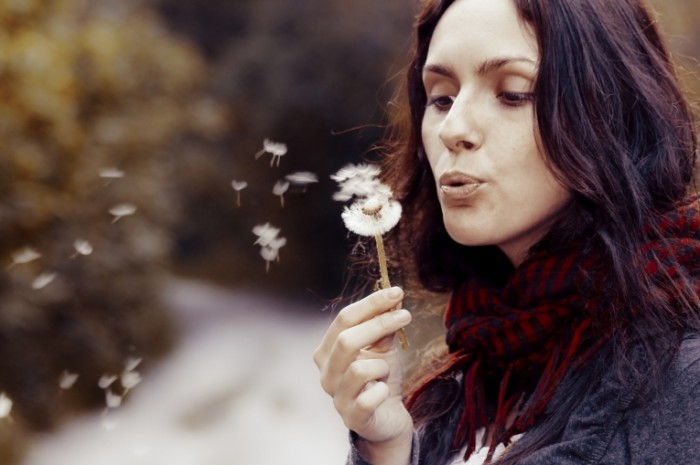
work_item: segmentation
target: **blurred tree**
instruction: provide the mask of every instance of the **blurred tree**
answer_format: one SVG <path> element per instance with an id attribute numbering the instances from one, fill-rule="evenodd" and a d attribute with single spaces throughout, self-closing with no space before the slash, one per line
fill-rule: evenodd
<path id="1" fill-rule="evenodd" d="M 169 348 L 175 329 L 158 301 L 160 279 L 170 250 L 170 229 L 179 214 L 173 195 L 168 144 L 176 133 L 206 129 L 209 113 L 196 110 L 210 104 L 194 95 L 203 78 L 205 66 L 194 49 L 165 30 L 154 15 L 146 9 L 121 3 L 80 0 L 28 0 L 0 2 L 0 235 L 0 329 L 0 389 L 15 402 L 12 413 L 18 428 L 47 429 L 76 408 L 104 404 L 104 392 L 96 384 L 103 373 L 120 373 L 128 356 L 145 357 L 146 362 Z M 64 369 L 80 376 L 70 390 L 59 390 L 59 379 Z"/>
<path id="2" fill-rule="evenodd" d="M 651 3 L 658 15 L 660 26 L 667 36 L 669 45 L 676 61 L 681 68 L 680 75 L 693 100 L 697 103 L 700 98 L 700 2 L 696 1 L 674 0 L 651 0 Z"/>
<path id="3" fill-rule="evenodd" d="M 197 167 L 182 174 L 187 198 L 183 200 L 188 220 L 180 224 L 178 258 L 182 272 L 214 278 L 230 285 L 290 294 L 334 296 L 340 289 L 347 243 L 340 216 L 341 206 L 330 199 L 335 187 L 327 176 L 349 161 L 357 162 L 382 133 L 383 111 L 391 97 L 395 83 L 387 79 L 402 63 L 413 11 L 403 0 L 355 0 L 252 0 L 200 2 L 192 0 L 159 0 L 160 9 L 176 32 L 188 32 L 207 54 L 213 69 L 210 91 L 217 101 L 226 102 L 233 114 L 228 136 L 218 141 L 183 141 L 179 164 Z M 250 229 L 267 221 L 280 228 L 288 243 L 281 251 L 281 261 L 267 272 Z M 272 192 L 273 185 L 287 174 L 300 170 L 317 172 L 321 181 L 304 189 L 290 188 L 284 210 Z M 266 137 L 286 143 L 289 150 L 278 167 L 270 168 L 266 160 L 254 160 Z M 236 207 L 236 194 L 229 183 L 235 179 L 248 181 L 248 187 L 241 192 L 242 206 Z M 231 22 L 229 30 L 218 26 L 225 18 Z M 213 29 L 207 27 L 214 16 Z"/>

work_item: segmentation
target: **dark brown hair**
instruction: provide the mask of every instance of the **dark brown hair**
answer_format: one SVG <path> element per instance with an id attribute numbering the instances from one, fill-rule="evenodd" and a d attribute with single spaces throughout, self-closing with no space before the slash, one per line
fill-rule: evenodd
<path id="1" fill-rule="evenodd" d="M 623 355 L 632 340 L 643 344 L 650 370 L 643 378 L 658 379 L 669 351 L 678 345 L 679 334 L 687 327 L 690 315 L 697 315 L 698 296 L 682 279 L 671 284 L 683 302 L 674 306 L 656 299 L 637 255 L 641 245 L 657 233 L 644 228 L 655 215 L 668 210 L 687 194 L 693 181 L 697 145 L 693 115 L 681 91 L 670 56 L 646 6 L 639 0 L 513 0 L 523 21 L 532 28 L 540 49 L 540 62 L 534 90 L 536 119 L 546 161 L 563 185 L 573 194 L 565 213 L 534 249 L 555 250 L 568 247 L 574 242 L 599 253 L 609 274 L 603 294 L 614 296 L 628 305 L 616 307 L 608 319 L 629 322 L 614 338 L 617 371 L 629 373 L 631 362 Z M 511 271 L 510 264 L 496 247 L 466 247 L 453 242 L 444 228 L 434 180 L 421 144 L 421 124 L 427 100 L 421 78 L 431 36 L 440 18 L 454 0 L 427 0 L 422 3 L 415 25 L 415 40 L 397 113 L 384 151 L 383 166 L 386 181 L 392 185 L 405 210 L 398 233 L 395 261 L 414 270 L 425 289 L 448 291 L 473 274 L 487 276 L 498 282 Z M 444 457 L 437 447 L 426 463 L 439 463 Z M 534 443 L 505 462 L 512 463 L 538 445 Z M 536 441 L 542 443 L 556 434 L 561 424 Z"/>

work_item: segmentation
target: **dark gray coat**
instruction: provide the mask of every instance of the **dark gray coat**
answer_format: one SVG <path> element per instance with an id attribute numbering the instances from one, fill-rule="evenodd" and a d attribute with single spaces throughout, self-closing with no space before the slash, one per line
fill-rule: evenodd
<path id="1" fill-rule="evenodd" d="M 561 438 L 555 443 L 543 447 L 523 461 L 522 465 L 700 465 L 700 335 L 694 334 L 684 338 L 680 350 L 667 375 L 663 390 L 651 401 L 639 405 L 633 402 L 637 394 L 624 388 L 611 370 L 594 390 L 582 400 L 571 415 Z M 368 465 L 352 444 L 347 465 Z M 445 465 L 441 464 L 418 464 L 418 447 L 430 447 L 415 440 L 412 465 Z M 524 438 L 512 447 L 516 449 Z"/>

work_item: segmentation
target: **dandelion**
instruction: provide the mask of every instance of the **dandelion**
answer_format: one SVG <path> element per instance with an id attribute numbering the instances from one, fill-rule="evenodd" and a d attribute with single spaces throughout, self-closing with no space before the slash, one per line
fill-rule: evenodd
<path id="1" fill-rule="evenodd" d="M 341 216 L 347 229 L 359 235 L 364 236 L 374 237 L 376 245 L 380 270 L 380 286 L 385 289 L 391 286 L 389 278 L 384 245 L 382 236 L 398 224 L 402 211 L 400 203 L 393 199 L 393 194 L 390 188 L 382 183 L 378 179 L 380 172 L 379 168 L 373 165 L 348 165 L 331 177 L 340 184 L 340 190 L 333 196 L 337 200 L 347 201 L 356 198 L 355 202 L 350 207 L 345 207 Z M 401 346 L 404 350 L 408 349 L 408 343 L 404 330 L 400 329 L 397 333 Z"/>
<path id="2" fill-rule="evenodd" d="M 80 375 L 76 373 L 72 373 L 67 370 L 64 370 L 61 375 L 59 379 L 59 387 L 63 390 L 67 390 L 73 387 L 77 380 Z"/>
<path id="3" fill-rule="evenodd" d="M 12 409 L 13 403 L 11 399 L 3 391 L 0 395 L 0 419 L 4 419 L 6 418 L 11 419 L 10 413 Z"/>
<path id="4" fill-rule="evenodd" d="M 349 201 L 355 198 L 366 198 L 371 197 L 392 198 L 392 193 L 390 188 L 379 181 L 378 177 L 380 170 L 376 165 L 366 164 L 358 165 L 347 165 L 339 170 L 336 174 L 330 176 L 332 179 L 339 183 L 340 190 L 333 195 L 333 199 L 339 201 Z"/>
<path id="5" fill-rule="evenodd" d="M 123 397 L 111 391 L 111 389 L 107 389 L 105 392 L 105 399 L 106 405 L 108 409 L 114 409 L 120 407 L 123 399 Z"/>
<path id="6" fill-rule="evenodd" d="M 301 186 L 304 191 L 307 185 L 319 182 L 318 177 L 315 173 L 304 171 L 297 172 L 291 173 L 285 176 L 285 179 L 297 186 Z"/>
<path id="7" fill-rule="evenodd" d="M 287 241 L 285 237 L 278 237 L 281 230 L 267 223 L 253 227 L 253 232 L 258 238 L 254 244 L 261 245 L 260 254 L 266 262 L 266 272 L 269 272 L 270 264 L 273 261 L 279 261 L 279 249 L 285 245 Z"/>
<path id="8" fill-rule="evenodd" d="M 131 371 L 135 370 L 142 361 L 142 357 L 130 357 L 126 360 L 125 367 L 125 371 Z"/>
<path id="9" fill-rule="evenodd" d="M 93 250 L 93 246 L 86 240 L 82 239 L 77 239 L 73 245 L 76 252 L 73 256 L 73 258 L 79 255 L 87 256 L 92 254 Z"/>
<path id="10" fill-rule="evenodd" d="M 280 231 L 280 229 L 273 226 L 268 223 L 255 226 L 252 231 L 258 238 L 254 243 L 254 245 L 259 245 L 263 247 L 268 245 L 276 238 Z"/>
<path id="11" fill-rule="evenodd" d="M 241 207 L 241 196 L 240 192 L 244 189 L 248 187 L 248 183 L 245 181 L 240 181 L 232 180 L 231 184 L 237 195 L 237 207 Z"/>
<path id="12" fill-rule="evenodd" d="M 270 263 L 278 259 L 279 250 L 268 246 L 263 246 L 260 251 L 260 254 L 266 262 L 266 273 L 268 273 L 270 268 Z"/>
<path id="13" fill-rule="evenodd" d="M 123 217 L 133 215 L 137 211 L 137 207 L 134 205 L 129 203 L 120 204 L 115 206 L 109 210 L 109 213 L 115 217 L 111 223 L 115 223 Z"/>
<path id="14" fill-rule="evenodd" d="M 110 180 L 115 179 L 123 178 L 125 175 L 124 171 L 116 168 L 110 167 L 112 168 L 105 168 L 100 170 L 99 175 L 102 178 Z"/>
<path id="15" fill-rule="evenodd" d="M 141 382 L 142 379 L 140 373 L 133 371 L 126 371 L 121 374 L 120 380 L 123 388 L 127 391 L 132 389 Z"/>
<path id="16" fill-rule="evenodd" d="M 103 389 L 107 389 L 108 388 L 117 380 L 118 376 L 110 374 L 103 374 L 100 378 L 98 382 L 98 386 Z"/>
<path id="17" fill-rule="evenodd" d="M 290 181 L 277 181 L 273 187 L 273 194 L 276 195 L 280 197 L 280 202 L 282 207 L 284 207 L 284 194 L 288 189 L 290 185 Z"/>
<path id="18" fill-rule="evenodd" d="M 55 272 L 44 272 L 35 278 L 32 283 L 32 287 L 34 290 L 38 290 L 42 289 L 52 282 L 53 282 L 57 275 Z"/>
<path id="19" fill-rule="evenodd" d="M 370 198 L 365 200 L 360 200 L 350 206 L 345 208 L 342 214 L 342 218 L 347 229 L 359 235 L 372 237 L 381 236 L 393 228 L 398 222 L 401 216 L 402 211 L 401 206 L 397 201 L 390 199 L 383 202 L 376 198 Z"/>
<path id="20" fill-rule="evenodd" d="M 14 266 L 18 264 L 25 264 L 33 261 L 41 257 L 41 254 L 34 249 L 30 247 L 25 247 L 21 249 L 12 253 L 12 263 L 10 267 Z"/>
<path id="21" fill-rule="evenodd" d="M 280 237 L 282 238 L 276 238 L 272 240 L 268 246 L 270 248 L 277 251 L 276 261 L 279 262 L 280 260 L 279 250 L 287 243 L 287 239 L 284 237 Z"/>
<path id="22" fill-rule="evenodd" d="M 256 160 L 261 156 L 266 153 L 272 154 L 270 165 L 272 167 L 276 160 L 278 168 L 280 163 L 281 157 L 287 153 L 287 147 L 285 143 L 275 142 L 267 138 L 265 138 L 263 142 L 263 148 L 254 155 Z"/>

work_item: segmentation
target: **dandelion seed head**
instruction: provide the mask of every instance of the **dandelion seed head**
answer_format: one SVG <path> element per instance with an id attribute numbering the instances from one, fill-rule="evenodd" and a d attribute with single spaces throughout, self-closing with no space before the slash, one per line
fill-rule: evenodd
<path id="1" fill-rule="evenodd" d="M 337 172 L 330 177 L 338 183 L 341 183 L 347 180 L 352 179 L 373 180 L 378 177 L 381 171 L 377 165 L 362 163 L 360 164 L 349 164 L 343 167 Z"/>
<path id="2" fill-rule="evenodd" d="M 119 169 L 111 167 L 112 168 L 105 168 L 100 170 L 99 175 L 102 178 L 111 179 L 115 179 L 122 178 L 125 176 L 125 172 Z"/>
<path id="3" fill-rule="evenodd" d="M 269 139 L 265 138 L 263 142 L 263 148 L 264 152 L 270 153 L 274 156 L 279 157 L 284 156 L 287 152 L 288 149 L 286 144 L 280 142 L 276 142 Z"/>
<path id="4" fill-rule="evenodd" d="M 268 261 L 268 262 L 276 260 L 279 252 L 278 251 L 279 249 L 267 246 L 265 246 L 260 249 L 260 254 L 264 260 Z"/>
<path id="5" fill-rule="evenodd" d="M 285 176 L 285 179 L 296 185 L 305 185 L 313 183 L 317 183 L 319 181 L 318 177 L 315 173 L 304 171 L 297 172 L 291 173 Z"/>
<path id="6" fill-rule="evenodd" d="M 117 380 L 118 376 L 110 374 L 103 374 L 99 380 L 98 382 L 98 386 L 103 389 L 106 389 L 111 385 Z"/>
<path id="7" fill-rule="evenodd" d="M 341 216 L 347 229 L 359 235 L 366 236 L 374 236 L 384 234 L 393 228 L 398 222 L 401 216 L 402 209 L 400 203 L 394 200 L 389 200 L 380 203 L 377 199 L 370 199 L 364 202 L 356 202 L 349 207 L 345 207 Z"/>
<path id="8" fill-rule="evenodd" d="M 258 238 L 254 244 L 260 245 L 264 247 L 268 245 L 279 235 L 280 229 L 273 226 L 268 223 L 258 225 L 253 228 L 253 232 Z"/>
<path id="9" fill-rule="evenodd" d="M 135 370 L 142 361 L 142 357 L 130 357 L 126 360 L 125 365 L 125 371 L 131 371 Z"/>
<path id="10" fill-rule="evenodd" d="M 34 249 L 30 247 L 25 247 L 21 249 L 12 253 L 12 259 L 14 264 L 25 264 L 35 260 L 41 257 L 41 254 Z"/>
<path id="11" fill-rule="evenodd" d="M 125 204 L 120 204 L 113 207 L 108 212 L 115 217 L 115 221 L 123 217 L 133 215 L 137 211 L 137 207 L 135 205 L 128 203 L 123 203 Z"/>
<path id="12" fill-rule="evenodd" d="M 78 254 L 86 256 L 92 254 L 93 250 L 93 246 L 87 241 L 82 239 L 77 239 L 74 243 L 74 248 Z"/>
<path id="13" fill-rule="evenodd" d="M 107 407 L 112 409 L 120 407 L 122 402 L 123 397 L 111 391 L 111 389 L 107 389 L 105 392 L 105 399 Z"/>
<path id="14" fill-rule="evenodd" d="M 134 371 L 125 371 L 121 376 L 121 383 L 124 389 L 132 389 L 141 382 L 141 376 L 138 372 Z"/>
<path id="15" fill-rule="evenodd" d="M 248 183 L 245 181 L 240 181 L 234 180 L 230 182 L 234 190 L 238 192 L 248 187 Z"/>
<path id="16" fill-rule="evenodd" d="M 5 392 L 1 392 L 0 395 L 0 420 L 9 417 L 12 409 L 13 403 L 11 399 L 7 396 Z"/>
<path id="17" fill-rule="evenodd" d="M 37 276 L 32 283 L 32 288 L 36 290 L 42 289 L 52 282 L 53 282 L 57 275 L 55 272 L 45 272 Z"/>
<path id="18" fill-rule="evenodd" d="M 59 387 L 64 390 L 67 390 L 73 387 L 77 380 L 80 375 L 76 373 L 72 373 L 67 370 L 64 370 L 61 375 L 59 379 Z"/>
<path id="19" fill-rule="evenodd" d="M 275 250 L 278 250 L 287 244 L 287 239 L 284 237 L 279 237 L 281 238 L 276 238 L 271 241 L 267 246 L 268 247 Z"/>
<path id="20" fill-rule="evenodd" d="M 284 194 L 288 189 L 290 185 L 290 181 L 277 181 L 273 187 L 273 194 L 279 196 Z"/>

